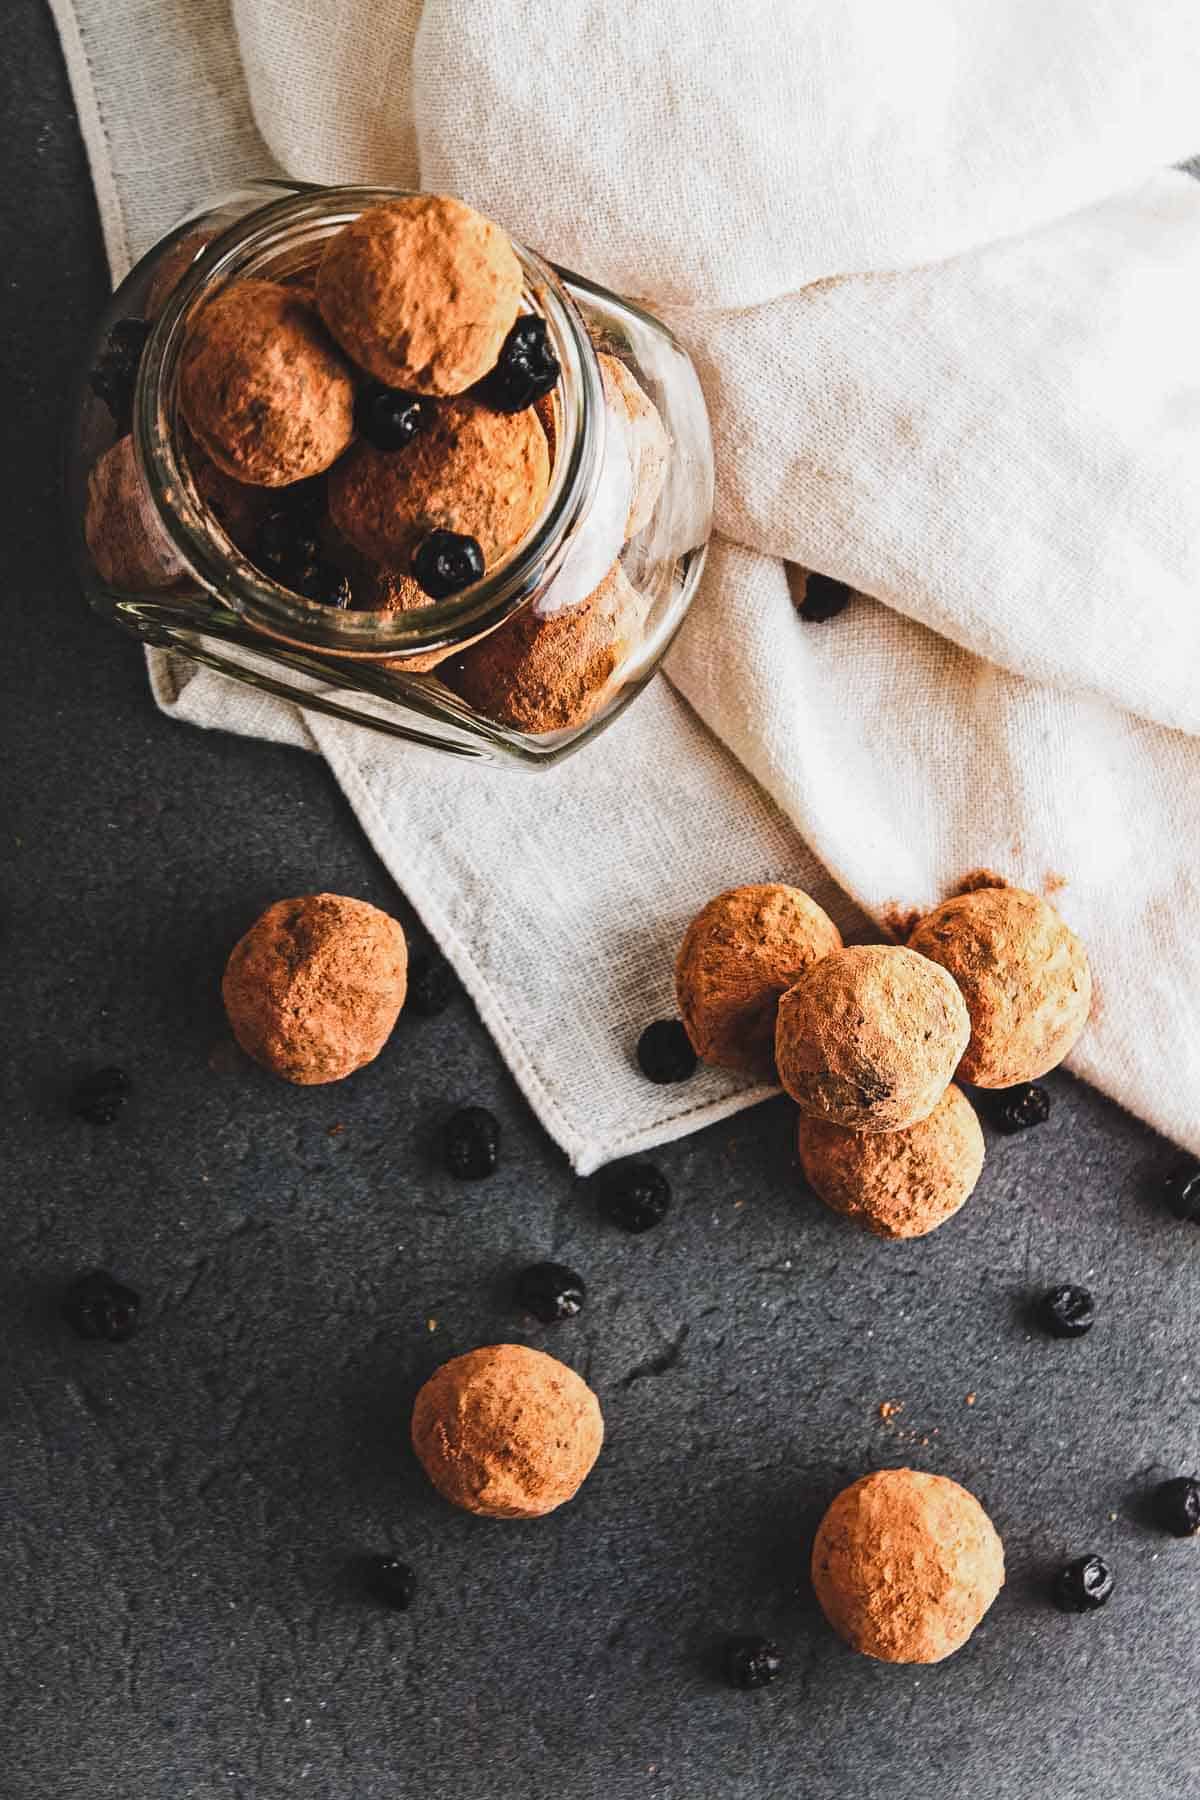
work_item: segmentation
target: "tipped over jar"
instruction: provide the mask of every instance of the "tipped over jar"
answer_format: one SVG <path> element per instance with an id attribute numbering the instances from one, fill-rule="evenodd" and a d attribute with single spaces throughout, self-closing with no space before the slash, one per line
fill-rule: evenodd
<path id="1" fill-rule="evenodd" d="M 712 443 L 694 366 L 665 327 L 634 304 L 551 266 L 459 200 L 381 189 L 301 188 L 262 182 L 188 220 L 143 259 L 115 295 L 98 334 L 77 414 L 69 467 L 69 503 L 83 581 L 93 606 L 151 643 L 300 704 L 439 749 L 529 767 L 549 766 L 612 720 L 652 676 L 693 598 L 712 522 Z"/>

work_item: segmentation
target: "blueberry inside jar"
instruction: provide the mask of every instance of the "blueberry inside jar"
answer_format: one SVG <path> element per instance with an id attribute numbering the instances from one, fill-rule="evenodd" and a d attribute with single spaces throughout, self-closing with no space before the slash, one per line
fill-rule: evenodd
<path id="1" fill-rule="evenodd" d="M 248 679 L 230 645 L 252 650 L 271 665 L 265 680 L 306 704 L 433 745 L 532 768 L 558 759 L 616 716 L 650 678 L 694 593 L 710 529 L 713 458 L 696 371 L 662 325 L 620 297 L 561 273 L 461 201 L 382 189 L 272 190 L 262 186 L 214 206 L 152 251 L 113 300 L 77 419 L 72 497 L 84 584 L 96 609 L 142 635 Z M 324 667 L 338 696 L 313 688 Z M 219 259 L 206 248 L 223 231 Z"/>

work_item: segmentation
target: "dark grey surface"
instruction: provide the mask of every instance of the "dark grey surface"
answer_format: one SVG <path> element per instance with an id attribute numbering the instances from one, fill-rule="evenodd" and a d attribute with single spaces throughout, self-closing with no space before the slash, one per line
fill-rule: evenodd
<path id="1" fill-rule="evenodd" d="M 1051 1124 L 1021 1140 L 992 1141 L 982 1187 L 962 1216 L 926 1243 L 892 1248 L 859 1235 L 800 1194 L 790 1165 L 788 1110 L 776 1103 L 660 1153 L 679 1200 L 663 1230 L 633 1241 L 604 1226 L 528 1113 L 465 1003 L 438 1022 L 404 1021 L 378 1063 L 338 1089 L 295 1091 L 240 1063 L 229 1047 L 216 988 L 226 950 L 266 901 L 323 886 L 399 906 L 321 762 L 301 754 L 177 727 L 153 712 L 136 646 L 86 617 L 57 553 L 55 438 L 69 371 L 106 284 L 86 175 L 49 21 L 38 4 L 21 5 L 1 58 L 4 405 L 0 413 L 7 492 L 0 551 L 7 628 L 0 668 L 0 905 L 5 981 L 3 1415 L 0 1431 L 0 1795 L 3 1800 L 213 1800 L 219 1796 L 488 1800 L 507 1794 L 769 1800 L 1163 1798 L 1197 1792 L 1200 1545 L 1155 1537 L 1137 1513 L 1148 1480 L 1197 1462 L 1196 1234 L 1173 1224 L 1147 1192 L 1173 1153 L 1097 1097 L 1058 1077 Z M 435 1362 L 478 1343 L 527 1336 L 505 1298 L 514 1271 L 551 1250 L 586 1274 L 593 1298 L 580 1322 L 530 1336 L 590 1375 L 606 1411 L 610 1440 L 578 1501 L 536 1525 L 475 1522 L 428 1490 L 405 1444 L 410 1397 Z M 795 1588 L 815 1518 L 840 1484 L 868 1468 L 907 1460 L 961 1478 L 985 1500 L 1007 1542 L 1011 1582 L 968 1649 L 935 1670 L 887 1669 L 846 1652 Z M 63 1281 L 92 1263 L 111 1264 L 145 1293 L 145 1332 L 122 1350 L 75 1342 L 54 1313 Z M 507 1133 L 504 1172 L 482 1187 L 457 1188 L 430 1166 L 429 1135 L 450 1103 L 493 1104 Z M 1044 1603 L 1044 1575 L 1059 1557 L 1095 1547 L 1113 1558 L 1118 1594 L 1104 1615 L 1064 1620 Z M 1090 1340 L 1061 1346 L 1030 1335 L 1021 1312 L 1028 1293 L 1061 1276 L 1090 1282 L 1102 1313 Z M 713 1677 L 713 1645 L 737 1628 L 767 1628 L 785 1647 L 787 1678 L 760 1696 L 727 1693 Z M 62 1104 L 71 1070 L 114 1059 L 138 1084 L 129 1114 L 107 1132 L 74 1121 Z M 392 1546 L 418 1567 L 422 1590 L 411 1614 L 394 1618 L 362 1604 L 349 1568 L 355 1555 Z"/>

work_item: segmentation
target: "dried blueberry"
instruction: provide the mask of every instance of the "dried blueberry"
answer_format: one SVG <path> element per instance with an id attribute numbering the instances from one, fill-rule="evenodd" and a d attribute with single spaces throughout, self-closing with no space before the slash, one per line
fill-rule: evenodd
<path id="1" fill-rule="evenodd" d="M 1011 1135 L 1045 1122 L 1051 1112 L 1051 1100 L 1046 1090 L 1038 1084 L 1028 1083 L 1013 1088 L 989 1092 L 983 1106 L 989 1121 L 999 1130 Z"/>
<path id="2" fill-rule="evenodd" d="M 518 1277 L 515 1294 L 518 1306 L 545 1324 L 552 1324 L 576 1316 L 580 1311 L 586 1298 L 586 1287 L 581 1277 L 563 1265 L 552 1262 L 542 1262 L 526 1268 Z"/>
<path id="3" fill-rule="evenodd" d="M 114 1122 L 129 1096 L 131 1086 L 129 1078 L 119 1067 L 106 1067 L 91 1072 L 80 1079 L 75 1085 L 72 1096 L 72 1109 L 77 1116 L 94 1125 L 107 1125 Z"/>
<path id="4" fill-rule="evenodd" d="M 1153 1495 L 1153 1512 L 1156 1523 L 1171 1535 L 1182 1538 L 1200 1534 L 1200 1481 L 1194 1476 L 1178 1476 L 1162 1482 Z"/>
<path id="5" fill-rule="evenodd" d="M 653 1164 L 634 1162 L 614 1165 L 597 1176 L 599 1204 L 612 1221 L 631 1234 L 640 1234 L 659 1224 L 670 1207 L 671 1193 L 669 1182 Z"/>
<path id="6" fill-rule="evenodd" d="M 804 595 L 795 608 L 799 617 L 807 622 L 825 622 L 840 614 L 848 605 L 852 596 L 852 590 L 844 583 L 828 576 L 810 572 L 807 576 Z"/>
<path id="7" fill-rule="evenodd" d="M 140 1304 L 139 1294 L 119 1282 L 107 1271 L 95 1270 L 77 1279 L 67 1290 L 61 1302 L 61 1312 L 64 1319 L 81 1338 L 122 1343 L 132 1336 L 137 1326 Z"/>
<path id="8" fill-rule="evenodd" d="M 320 561 L 320 545 L 303 510 L 282 506 L 269 513 L 260 526 L 256 540 L 255 559 L 258 565 L 283 585 L 291 586 L 295 575 Z"/>
<path id="9" fill-rule="evenodd" d="M 500 1125 L 491 1112 L 481 1107 L 467 1106 L 455 1112 L 445 1126 L 443 1137 L 443 1164 L 451 1175 L 460 1180 L 479 1180 L 491 1175 L 498 1165 Z"/>
<path id="10" fill-rule="evenodd" d="M 1037 1313 L 1039 1321 L 1045 1330 L 1053 1336 L 1064 1339 L 1079 1337 L 1090 1331 L 1095 1321 L 1095 1305 L 1091 1293 L 1083 1287 L 1071 1284 L 1062 1284 L 1046 1292 L 1038 1302 Z"/>
<path id="11" fill-rule="evenodd" d="M 637 1055 L 640 1068 L 648 1080 L 657 1084 L 673 1084 L 687 1080 L 695 1073 L 697 1057 L 682 1022 L 675 1019 L 657 1020 L 645 1028 L 638 1041 Z"/>
<path id="12" fill-rule="evenodd" d="M 355 420 L 357 431 L 376 449 L 387 454 L 404 448 L 431 423 L 434 415 L 434 402 L 427 397 L 388 387 L 380 382 L 371 382 L 361 389 L 356 399 Z"/>
<path id="13" fill-rule="evenodd" d="M 379 1555 L 371 1558 L 366 1571 L 368 1589 L 375 1599 L 394 1610 L 405 1611 L 410 1607 L 417 1591 L 417 1577 L 412 1567 L 396 1557 Z"/>
<path id="14" fill-rule="evenodd" d="M 444 1011 L 451 1002 L 457 990 L 456 978 L 448 962 L 437 951 L 427 950 L 416 954 L 410 964 L 406 1005 L 408 1010 L 422 1017 L 433 1017 Z"/>
<path id="15" fill-rule="evenodd" d="M 138 317 L 117 322 L 111 330 L 89 375 L 89 386 L 112 414 L 118 433 L 123 435 L 131 429 L 133 400 L 139 366 L 151 329 L 150 322 Z"/>
<path id="16" fill-rule="evenodd" d="M 411 571 L 418 586 L 435 601 L 448 598 L 483 578 L 485 570 L 482 548 L 474 537 L 445 530 L 433 530 L 419 543 L 412 556 Z"/>
<path id="17" fill-rule="evenodd" d="M 1200 1163 L 1189 1163 L 1174 1170 L 1164 1183 L 1164 1195 L 1168 1206 L 1175 1216 L 1182 1221 L 1200 1224 Z"/>
<path id="18" fill-rule="evenodd" d="M 769 1639 L 759 1636 L 742 1636 L 729 1639 L 724 1652 L 724 1672 L 729 1685 L 745 1692 L 763 1687 L 774 1681 L 782 1671 L 782 1659 L 777 1645 Z"/>
<path id="19" fill-rule="evenodd" d="M 1108 1602 L 1114 1587 L 1113 1577 L 1108 1565 L 1100 1555 L 1090 1554 L 1079 1557 L 1059 1570 L 1054 1580 L 1053 1593 L 1055 1602 L 1061 1611 L 1071 1613 L 1082 1613 L 1100 1608 Z"/>
<path id="20" fill-rule="evenodd" d="M 530 314 L 519 317 L 508 334 L 496 365 L 479 385 L 480 396 L 489 407 L 505 413 L 515 413 L 526 409 L 555 386 L 560 374 L 560 364 L 549 343 L 546 321 L 537 315 Z"/>

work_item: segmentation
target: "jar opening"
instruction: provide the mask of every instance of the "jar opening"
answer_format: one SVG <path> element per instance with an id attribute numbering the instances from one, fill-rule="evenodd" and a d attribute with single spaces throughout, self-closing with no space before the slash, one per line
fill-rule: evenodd
<path id="1" fill-rule="evenodd" d="M 263 633 L 295 643 L 364 659 L 400 658 L 452 649 L 494 628 L 544 591 L 559 570 L 596 496 L 604 453 L 606 410 L 600 369 L 583 319 L 552 266 L 514 240 L 513 249 L 524 275 L 524 307 L 542 317 L 562 372 L 557 389 L 555 454 L 545 503 L 526 535 L 480 582 L 452 598 L 406 611 L 376 612 L 345 610 L 304 599 L 276 583 L 234 544 L 201 499 L 182 449 L 179 379 L 182 351 L 196 314 L 216 291 L 235 279 L 291 277 L 317 259 L 326 241 L 368 208 L 402 196 L 404 189 L 341 187 L 289 192 L 250 214 L 213 241 L 190 268 L 157 319 L 143 355 L 134 414 L 135 443 L 149 490 L 167 534 L 199 582 Z"/>

